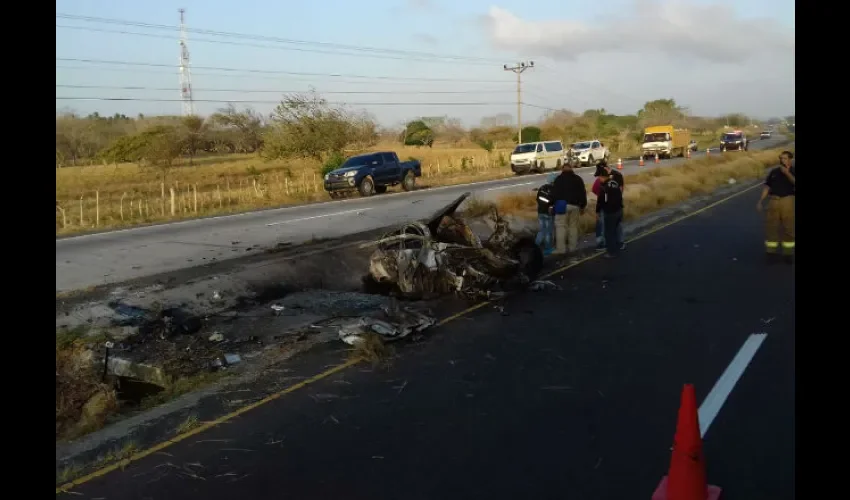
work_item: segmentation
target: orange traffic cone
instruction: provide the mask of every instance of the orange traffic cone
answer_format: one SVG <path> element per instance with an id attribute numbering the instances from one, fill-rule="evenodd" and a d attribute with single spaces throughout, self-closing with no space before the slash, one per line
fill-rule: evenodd
<path id="1" fill-rule="evenodd" d="M 689 159 L 691 158 L 691 155 L 690 148 L 687 148 L 686 151 L 686 158 Z"/>
<path id="2" fill-rule="evenodd" d="M 656 153 L 655 156 L 655 163 L 660 163 L 660 161 L 658 153 Z"/>
<path id="3" fill-rule="evenodd" d="M 710 148 L 707 148 L 706 151 L 706 156 L 710 156 Z"/>
<path id="4" fill-rule="evenodd" d="M 623 168 L 623 163 L 621 158 L 618 158 L 617 167 L 618 170 L 622 170 Z"/>
<path id="5" fill-rule="evenodd" d="M 706 478 L 705 464 L 703 454 L 695 392 L 693 384 L 685 384 L 682 393 L 677 426 L 672 453 L 672 457 L 668 475 L 663 478 L 652 496 L 652 500 L 719 500 L 722 489 L 716 486 L 707 485 Z"/>
<path id="6" fill-rule="evenodd" d="M 639 166 L 644 166 L 645 164 L 644 160 L 644 156 L 642 154 L 639 158 Z"/>

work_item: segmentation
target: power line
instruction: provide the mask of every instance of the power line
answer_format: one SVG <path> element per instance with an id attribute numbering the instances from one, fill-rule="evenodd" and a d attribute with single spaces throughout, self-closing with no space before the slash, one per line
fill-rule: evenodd
<path id="1" fill-rule="evenodd" d="M 75 70 L 91 72 L 92 70 L 114 72 L 123 72 L 137 74 L 157 74 L 173 76 L 175 71 L 141 68 L 100 67 L 82 66 L 70 66 L 57 64 L 55 69 Z M 191 71 L 193 75 L 210 76 L 221 78 L 250 78 L 253 80 L 259 80 L 280 81 L 281 79 L 290 80 L 311 82 L 316 83 L 316 78 L 292 76 L 273 76 L 231 73 L 227 74 Z M 333 80 L 334 83 L 338 83 L 362 85 L 420 85 L 419 81 L 347 80 L 342 78 Z M 471 83 L 462 81 L 440 81 L 436 82 L 429 82 L 429 85 L 443 85 L 450 84 L 454 86 Z M 506 85 L 503 81 L 498 82 L 494 81 L 487 85 Z"/>
<path id="2" fill-rule="evenodd" d="M 228 38 L 238 38 L 294 45 L 314 46 L 369 53 L 432 58 L 439 59 L 448 59 L 460 61 L 477 61 L 483 63 L 494 63 L 495 59 L 479 57 L 406 50 L 392 49 L 324 42 L 320 42 L 240 33 L 193 28 L 186 30 L 190 33 L 223 37 Z M 177 31 L 179 27 L 167 25 L 139 22 L 117 19 L 57 13 L 55 18 L 96 23 L 119 25 L 162 30 Z"/>
<path id="3" fill-rule="evenodd" d="M 492 106 L 510 104 L 505 102 L 382 102 L 327 102 L 327 104 L 334 105 L 380 106 Z M 182 99 L 165 99 L 143 98 L 119 97 L 86 97 L 58 96 L 54 99 L 58 101 L 104 101 L 119 102 L 123 101 L 130 102 L 182 102 Z M 244 104 L 280 104 L 280 101 L 270 100 L 225 100 L 203 99 L 194 99 L 193 102 L 225 103 Z"/>
<path id="4" fill-rule="evenodd" d="M 505 83 L 498 80 L 472 80 L 441 78 L 407 77 L 374 76 L 362 75 L 354 75 L 327 73 L 294 72 L 278 70 L 246 69 L 222 67 L 198 66 L 193 66 L 193 69 L 199 69 L 229 72 L 239 72 L 263 74 L 274 74 L 304 76 L 336 77 L 365 79 L 386 80 L 441 82 L 480 83 Z M 130 66 L 172 68 L 172 64 L 150 63 L 108 60 L 73 58 L 63 58 L 57 57 L 55 61 L 68 62 L 75 62 L 91 64 L 122 65 Z"/>
<path id="5" fill-rule="evenodd" d="M 472 90 L 450 91 L 424 91 L 408 90 L 406 91 L 316 91 L 320 94 L 431 94 L 470 94 L 493 93 L 512 93 L 512 90 Z M 180 89 L 173 87 L 118 86 L 88 85 L 76 85 L 56 84 L 56 88 L 81 89 L 120 90 L 129 90 L 162 91 L 173 92 Z M 251 93 L 275 93 L 279 94 L 300 93 L 310 92 L 310 89 L 294 90 L 245 89 L 205 88 L 193 88 L 193 92 L 228 92 Z"/>
<path id="6" fill-rule="evenodd" d="M 487 62 L 456 60 L 442 60 L 435 58 L 427 58 L 412 56 L 395 56 L 376 54 L 327 50 L 259 44 L 202 38 L 192 38 L 193 43 L 208 43 L 269 49 L 325 54 L 330 55 L 373 58 L 406 61 L 431 62 L 471 65 L 487 65 L 492 64 Z M 168 40 L 173 40 L 171 36 L 120 30 L 56 24 L 56 28 L 82 31 L 136 36 Z"/>

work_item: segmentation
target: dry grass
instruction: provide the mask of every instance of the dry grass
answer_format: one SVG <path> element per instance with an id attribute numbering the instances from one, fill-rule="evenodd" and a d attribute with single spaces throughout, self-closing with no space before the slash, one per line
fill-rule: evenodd
<path id="1" fill-rule="evenodd" d="M 72 439 L 102 427 L 108 417 L 119 408 L 116 394 L 112 387 L 100 381 L 100 377 L 92 360 L 92 352 L 75 341 L 67 345 L 57 345 L 56 354 L 56 439 Z"/>
<path id="2" fill-rule="evenodd" d="M 265 161 L 256 155 L 233 154 L 196 158 L 192 168 L 183 161 L 166 173 L 129 164 L 70 167 L 56 169 L 56 234 L 70 234 L 93 230 L 135 226 L 153 223 L 329 200 L 328 194 L 323 190 L 319 163 L 311 160 L 287 160 Z M 514 176 L 509 167 L 510 149 L 497 149 L 490 153 L 477 146 L 463 145 L 456 147 L 436 144 L 434 148 L 401 146 L 393 144 L 378 144 L 373 150 L 394 150 L 403 161 L 414 158 L 422 162 L 423 176 L 417 181 L 421 188 L 492 180 Z M 624 157 L 636 154 L 638 145 L 624 145 L 612 155 Z M 696 137 L 701 144 L 716 141 L 716 134 Z"/>
<path id="3" fill-rule="evenodd" d="M 728 183 L 731 178 L 738 182 L 764 177 L 766 168 L 777 164 L 777 158 L 782 149 L 773 149 L 764 151 L 741 153 L 735 152 L 692 160 L 678 166 L 648 170 L 638 174 L 625 176 L 625 220 L 633 220 L 663 207 L 683 201 L 696 195 L 707 194 Z M 472 199 L 467 202 L 465 213 L 472 217 L 486 214 L 494 205 L 502 213 L 536 220 L 536 198 L 530 194 L 507 194 L 499 197 L 495 203 Z M 595 200 L 592 200 L 587 210 L 580 220 L 580 229 L 583 234 L 593 232 L 595 225 Z"/>
<path id="4" fill-rule="evenodd" d="M 195 415 L 189 415 L 182 423 L 175 428 L 174 432 L 176 435 L 180 435 L 190 431 L 198 427 L 201 423 Z"/>
<path id="5" fill-rule="evenodd" d="M 378 334 L 372 333 L 368 333 L 362 336 L 362 341 L 354 345 L 350 353 L 351 359 L 358 359 L 369 362 L 375 367 L 389 365 L 391 359 L 394 354 L 394 349 L 386 344 L 382 338 Z"/>

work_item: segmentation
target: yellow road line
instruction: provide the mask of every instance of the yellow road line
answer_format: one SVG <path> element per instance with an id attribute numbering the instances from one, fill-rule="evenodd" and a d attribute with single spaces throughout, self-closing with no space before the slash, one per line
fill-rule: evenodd
<path id="1" fill-rule="evenodd" d="M 363 359 L 353 358 L 264 398 L 211 421 L 205 423 L 193 429 L 95 471 L 56 488 L 56 494 L 66 492 L 75 487 L 107 474 L 117 469 L 122 469 L 128 465 L 160 451 L 168 447 L 221 424 L 231 420 L 238 416 L 341 371 L 358 364 Z M 741 195 L 761 185 L 756 184 L 745 189 L 678 218 L 632 237 L 626 242 L 630 243 L 655 233 L 665 228 L 706 211 L 731 199 Z M 450 316 L 438 322 L 436 326 L 441 326 L 484 307 L 493 301 L 479 303 Z M 548 278 L 595 258 L 599 257 L 603 253 L 595 253 L 589 256 L 545 274 L 541 278 Z"/>

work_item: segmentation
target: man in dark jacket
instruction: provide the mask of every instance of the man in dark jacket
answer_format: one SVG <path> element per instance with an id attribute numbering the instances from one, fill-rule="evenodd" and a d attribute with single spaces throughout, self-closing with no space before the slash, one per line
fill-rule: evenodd
<path id="1" fill-rule="evenodd" d="M 536 238 L 536 244 L 541 247 L 545 255 L 551 254 L 553 250 L 554 238 L 554 219 L 550 212 L 552 205 L 552 201 L 551 192 L 553 188 L 553 183 L 558 174 L 551 173 L 547 178 L 547 183 L 537 189 L 537 206 L 539 226 Z"/>
<path id="2" fill-rule="evenodd" d="M 620 184 L 607 170 L 601 169 L 595 175 L 600 178 L 601 184 L 601 194 L 597 201 L 597 206 L 598 214 L 603 217 L 605 243 L 607 251 L 605 257 L 609 258 L 616 257 L 619 253 L 621 249 L 621 245 L 619 233 L 623 217 L 623 192 Z"/>
<path id="3" fill-rule="evenodd" d="M 624 191 L 624 179 L 621 173 L 611 167 L 603 160 L 597 166 L 596 172 L 594 176 L 596 180 L 593 185 L 592 191 L 598 201 L 602 194 L 602 182 L 599 176 L 605 172 L 619 184 L 621 192 Z M 596 211 L 596 230 L 597 250 L 604 250 L 606 246 L 604 234 L 604 217 L 601 212 L 601 205 L 597 200 Z M 624 240 L 623 229 L 623 224 L 618 225 L 618 241 L 620 246 L 620 250 L 624 250 L 626 245 Z"/>
<path id="4" fill-rule="evenodd" d="M 765 180 L 760 199 L 757 204 L 757 210 L 762 212 L 765 200 L 768 200 L 765 221 L 765 246 L 769 262 L 778 261 L 780 245 L 783 252 L 786 263 L 792 264 L 795 247 L 795 192 L 796 174 L 793 162 L 793 153 L 789 151 L 783 151 L 779 157 L 780 166 L 772 169 Z"/>
<path id="5" fill-rule="evenodd" d="M 563 255 L 568 251 L 572 253 L 577 249 L 579 217 L 585 210 L 587 203 L 587 193 L 584 180 L 575 173 L 569 164 L 563 164 L 562 172 L 554 181 L 551 195 L 553 202 L 551 212 L 554 216 L 556 248 L 554 254 Z"/>

